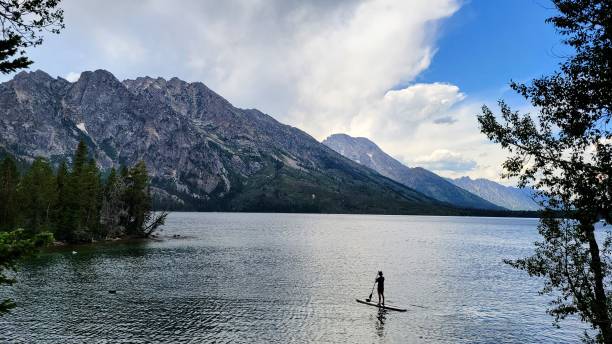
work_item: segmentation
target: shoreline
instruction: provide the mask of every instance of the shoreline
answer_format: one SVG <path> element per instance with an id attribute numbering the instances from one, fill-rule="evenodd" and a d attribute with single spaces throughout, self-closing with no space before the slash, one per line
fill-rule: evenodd
<path id="1" fill-rule="evenodd" d="M 107 245 L 115 243 L 121 244 L 132 243 L 142 243 L 150 241 L 164 241 L 158 237 L 141 238 L 131 237 L 126 237 L 124 238 L 113 238 L 101 240 L 96 240 L 89 242 L 70 243 L 61 241 L 54 241 L 48 246 L 43 249 L 46 250 L 52 250 L 50 251 L 72 248 L 92 246 L 96 246 Z"/>
<path id="2" fill-rule="evenodd" d="M 46 251 L 61 251 L 74 248 L 78 248 L 100 246 L 104 246 L 116 244 L 133 244 L 153 242 L 162 242 L 166 240 L 177 239 L 184 239 L 191 238 L 191 236 L 186 236 L 178 234 L 173 234 L 175 235 L 165 236 L 157 235 L 145 238 L 139 237 L 112 238 L 101 240 L 96 240 L 89 242 L 70 243 L 59 241 L 54 241 L 46 247 L 41 250 Z"/>

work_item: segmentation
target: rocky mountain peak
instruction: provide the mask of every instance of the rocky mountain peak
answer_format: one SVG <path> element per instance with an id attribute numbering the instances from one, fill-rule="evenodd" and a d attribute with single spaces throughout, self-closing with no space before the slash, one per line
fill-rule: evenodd
<path id="1" fill-rule="evenodd" d="M 26 73 L 0 85 L 0 152 L 8 151 L 24 162 L 39 156 L 47 157 L 55 164 L 70 157 L 80 140 L 84 140 L 103 169 L 122 164 L 131 165 L 141 160 L 145 161 L 153 181 L 155 198 L 167 208 L 180 209 L 248 211 L 366 212 L 371 213 L 449 213 L 453 208 L 384 177 L 339 155 L 300 130 L 283 124 L 260 111 L 238 109 L 200 82 L 189 83 L 176 78 L 169 79 L 142 77 L 121 82 L 107 70 L 82 72 L 78 81 L 71 83 L 62 79 L 53 79 L 43 72 Z M 26 93 L 19 84 L 28 85 Z"/>
<path id="2" fill-rule="evenodd" d="M 376 170 L 385 170 L 385 173 L 380 173 L 386 176 L 390 174 L 388 170 L 398 169 L 401 164 L 386 154 L 373 142 L 367 138 L 363 137 L 354 137 L 341 133 L 330 135 L 327 139 L 323 141 L 323 143 L 348 158 Z"/>
<path id="3" fill-rule="evenodd" d="M 334 141 L 339 141 L 354 144 L 358 144 L 366 146 L 374 147 L 378 148 L 378 146 L 373 142 L 367 138 L 363 137 L 353 137 L 349 135 L 342 133 L 336 133 L 331 135 L 325 140 Z"/>
<path id="4" fill-rule="evenodd" d="M 81 74 L 79 79 L 73 83 L 64 99 L 65 104 L 75 111 L 87 116 L 92 113 L 101 112 L 106 114 L 124 112 L 124 110 L 131 102 L 131 95 L 125 86 L 111 73 L 105 70 L 100 69 L 93 71 L 86 71 Z"/>
<path id="5" fill-rule="evenodd" d="M 35 71 L 22 71 L 15 75 L 13 80 L 16 81 L 20 81 L 25 80 L 35 82 L 50 82 L 54 80 L 50 75 L 45 72 L 41 70 L 37 70 Z"/>
<path id="6" fill-rule="evenodd" d="M 466 208 L 493 209 L 500 209 L 502 208 L 455 185 L 432 172 L 419 167 L 411 168 L 403 164 L 386 153 L 371 140 L 361 137 L 354 137 L 344 134 L 334 134 L 322 142 L 324 144 L 350 159 L 370 168 L 387 177 L 414 189 L 440 201 L 447 202 L 456 206 Z"/>
<path id="7" fill-rule="evenodd" d="M 15 77 L 10 81 L 15 89 L 19 91 L 29 93 L 29 92 L 40 91 L 47 92 L 50 90 L 66 89 L 70 83 L 66 80 L 62 78 L 55 79 L 45 72 L 40 70 L 39 70 L 29 72 L 23 71 L 15 75 Z"/>
<path id="8" fill-rule="evenodd" d="M 457 181 L 474 181 L 477 179 L 472 179 L 471 177 L 467 176 L 463 176 L 455 179 Z"/>
<path id="9" fill-rule="evenodd" d="M 540 210 L 540 205 L 535 201 L 536 197 L 534 190 L 529 188 L 521 189 L 515 187 L 507 186 L 498 183 L 484 178 L 477 178 L 473 179 L 468 176 L 464 176 L 459 178 L 449 180 L 456 185 L 496 204 L 498 204 L 512 210 Z"/>
<path id="10" fill-rule="evenodd" d="M 111 73 L 103 69 L 99 69 L 94 71 L 88 71 L 82 72 L 79 78 L 74 84 L 85 85 L 89 87 L 100 87 L 104 86 L 110 88 L 114 88 L 118 87 L 123 84 Z"/>

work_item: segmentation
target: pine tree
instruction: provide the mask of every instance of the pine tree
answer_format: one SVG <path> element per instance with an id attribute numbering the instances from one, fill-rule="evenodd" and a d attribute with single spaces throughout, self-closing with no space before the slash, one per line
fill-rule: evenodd
<path id="1" fill-rule="evenodd" d="M 72 169 L 72 175 L 81 175 L 86 164 L 88 160 L 88 150 L 86 145 L 84 141 L 80 140 L 75 153 Z"/>
<path id="2" fill-rule="evenodd" d="M 118 181 L 119 177 L 115 168 L 114 167 L 110 169 L 109 175 L 108 175 L 104 184 L 104 195 L 107 195 L 109 191 L 113 188 L 117 181 Z"/>
<path id="3" fill-rule="evenodd" d="M 102 187 L 100 173 L 94 159 L 90 159 L 83 171 L 83 175 L 81 176 L 85 199 L 84 200 L 83 219 L 82 223 L 84 227 L 91 234 L 93 238 L 98 238 L 100 235 L 100 209 L 102 198 Z"/>
<path id="4" fill-rule="evenodd" d="M 62 161 L 57 171 L 56 182 L 56 188 L 57 192 L 56 203 L 54 207 L 54 235 L 57 240 L 64 241 L 69 241 L 71 237 L 71 223 L 69 213 L 70 208 L 68 206 L 68 194 L 69 172 L 65 161 Z"/>
<path id="5" fill-rule="evenodd" d="M 150 183 L 145 163 L 141 161 L 131 168 L 122 166 L 119 173 L 113 168 L 104 184 L 95 160 L 90 158 L 87 147 L 82 140 L 75 151 L 71 172 L 65 162 L 60 163 L 56 176 L 48 160 L 41 158 L 36 159 L 20 180 L 14 162 L 11 158 L 5 159 L 0 166 L 0 218 L 2 226 L 11 229 L 23 225 L 29 233 L 38 233 L 51 230 L 58 240 L 73 243 L 126 236 L 137 237 L 149 237 L 165 220 L 167 213 L 156 214 L 152 210 L 152 201 L 150 193 Z"/>
<path id="6" fill-rule="evenodd" d="M 127 206 L 127 221 L 125 225 L 126 231 L 128 235 L 139 237 L 148 237 L 160 226 L 164 224 L 167 213 L 163 212 L 157 216 L 151 209 L 152 203 L 150 192 L 150 182 L 144 161 L 140 161 L 133 167 L 129 171 L 126 181 L 127 186 L 124 198 Z"/>
<path id="7" fill-rule="evenodd" d="M 121 178 L 126 179 L 128 178 L 129 174 L 129 170 L 126 165 L 121 165 L 119 170 L 120 176 Z"/>
<path id="8" fill-rule="evenodd" d="M 56 183 L 52 168 L 48 161 L 43 158 L 37 158 L 24 176 L 19 186 L 19 198 L 22 211 L 23 223 L 28 231 L 35 233 L 39 233 L 43 231 L 50 230 L 52 226 L 52 207 L 56 202 Z"/>
<path id="9" fill-rule="evenodd" d="M 13 157 L 9 156 L 5 157 L 0 165 L 0 230 L 10 230 L 14 229 L 17 223 L 18 210 L 17 197 L 17 188 L 19 181 L 19 174 Z"/>
<path id="10" fill-rule="evenodd" d="M 68 179 L 67 190 L 67 199 L 66 199 L 68 227 L 71 241 L 80 242 L 90 241 L 94 239 L 95 232 L 97 229 L 97 224 L 93 224 L 95 218 L 93 211 L 97 206 L 97 200 L 100 181 L 98 171 L 95 162 L 88 160 L 88 150 L 83 140 L 81 140 L 78 145 L 74 158 L 72 169 Z"/>
<path id="11" fill-rule="evenodd" d="M 101 233 L 104 238 L 112 238 L 119 237 L 125 234 L 125 228 L 123 227 L 122 220 L 127 218 L 127 211 L 124 200 L 124 196 L 126 191 L 126 186 L 123 177 L 117 174 L 116 170 L 112 168 L 104 187 L 102 204 L 100 213 Z"/>
<path id="12" fill-rule="evenodd" d="M 92 218 L 92 209 L 96 207 L 95 200 L 99 194 L 98 190 L 100 187 L 99 172 L 96 167 L 92 165 L 88 158 L 88 150 L 83 140 L 81 140 L 78 145 L 73 158 L 73 164 L 70 172 L 64 162 L 61 163 L 57 174 L 57 202 L 55 208 L 55 232 L 57 239 L 69 242 L 79 242 L 92 241 L 94 234 L 88 227 L 96 220 Z M 98 228 L 94 226 L 94 231 Z"/>
<path id="13" fill-rule="evenodd" d="M 145 215 L 150 209 L 150 204 L 151 204 L 148 187 L 148 176 L 145 163 L 142 160 L 129 170 L 127 180 L 128 187 L 126 191 L 126 198 L 128 206 L 128 222 L 126 226 L 127 234 L 135 236 L 140 236 L 141 231 L 144 226 L 145 219 Z"/>

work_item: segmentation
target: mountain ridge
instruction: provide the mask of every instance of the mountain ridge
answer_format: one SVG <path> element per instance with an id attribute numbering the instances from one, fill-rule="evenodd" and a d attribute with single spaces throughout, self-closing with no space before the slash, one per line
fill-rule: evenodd
<path id="1" fill-rule="evenodd" d="M 268 211 L 409 214 L 459 214 L 464 211 L 428 197 L 343 157 L 299 129 L 281 123 L 258 110 L 236 108 L 201 82 L 188 83 L 177 78 L 170 79 L 142 77 L 120 81 L 110 72 L 101 70 L 83 72 L 77 81 L 70 82 L 62 78 L 53 78 L 41 70 L 33 72 L 22 72 L 0 86 L 0 147 L 19 158 L 29 161 L 37 156 L 43 156 L 55 163 L 70 157 L 79 140 L 85 140 L 103 170 L 144 159 L 152 177 L 154 195 L 160 206 L 173 209 L 235 211 Z"/>
<path id="2" fill-rule="evenodd" d="M 447 179 L 456 185 L 465 189 L 493 203 L 501 205 L 510 210 L 519 210 L 536 211 L 542 208 L 533 200 L 536 198 L 534 190 L 529 189 L 521 189 L 510 186 L 506 186 L 484 178 L 479 178 L 473 179 L 467 176 L 453 179 Z"/>
<path id="3" fill-rule="evenodd" d="M 372 141 L 363 137 L 353 137 L 346 134 L 333 134 L 321 142 L 344 156 L 367 167 L 371 168 L 381 174 L 437 200 L 451 204 L 458 207 L 479 209 L 502 210 L 503 208 L 465 190 L 428 170 L 418 167 L 409 168 L 386 153 Z"/>

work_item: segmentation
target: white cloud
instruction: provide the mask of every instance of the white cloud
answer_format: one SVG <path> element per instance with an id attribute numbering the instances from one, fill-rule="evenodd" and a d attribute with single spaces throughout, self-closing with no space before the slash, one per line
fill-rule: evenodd
<path id="1" fill-rule="evenodd" d="M 374 102 L 369 106 L 360 111 L 359 115 L 353 118 L 350 127 L 350 132 L 357 135 L 375 138 L 384 137 L 385 140 L 395 140 L 410 137 L 422 123 L 430 122 L 442 117 L 456 104 L 465 98 L 457 86 L 439 83 L 431 84 L 415 84 L 403 89 L 389 91 L 379 100 Z"/>
<path id="2" fill-rule="evenodd" d="M 141 42 L 137 37 L 126 36 L 119 33 L 110 31 L 105 28 L 100 28 L 92 33 L 94 34 L 93 38 L 99 43 L 100 54 L 101 53 L 110 61 L 116 60 L 120 63 L 141 63 L 150 55 L 148 48 L 144 47 Z"/>
<path id="3" fill-rule="evenodd" d="M 480 111 L 480 107 L 483 101 L 477 100 L 464 100 L 446 110 L 442 111 L 443 117 L 432 116 L 430 120 L 422 122 L 412 130 L 406 129 L 406 136 L 388 139 L 385 135 L 377 135 L 376 141 L 381 148 L 411 167 L 420 166 L 428 168 L 443 176 L 455 178 L 466 175 L 475 178 L 481 177 L 512 185 L 512 181 L 501 179 L 501 165 L 506 155 L 499 146 L 490 142 L 479 130 L 476 116 Z M 436 163 L 445 155 L 440 152 L 452 152 L 447 157 L 463 163 L 451 168 L 449 163 L 446 167 L 441 163 Z M 453 118 L 455 122 L 442 124 L 436 123 L 435 118 L 442 118 L 447 116 Z"/>
<path id="4" fill-rule="evenodd" d="M 82 73 L 72 72 L 70 72 L 64 76 L 64 80 L 65 79 L 71 82 L 75 82 L 80 78 L 80 74 Z"/>
<path id="5" fill-rule="evenodd" d="M 48 38 L 44 45 L 34 51 L 36 66 L 55 75 L 65 75 L 69 72 L 100 68 L 108 69 L 120 78 L 132 78 L 144 75 L 170 77 L 176 76 L 189 81 L 201 81 L 240 107 L 256 107 L 282 121 L 299 127 L 320 139 L 336 131 L 348 131 L 355 117 L 393 95 L 389 90 L 400 84 L 408 84 L 430 64 L 435 50 L 436 30 L 440 22 L 458 10 L 458 0 L 371 0 L 309 1 L 287 0 L 252 1 L 235 0 L 219 1 L 183 1 L 179 3 L 162 0 L 130 2 L 115 0 L 100 2 L 94 1 L 66 0 L 61 3 L 65 10 L 66 28 L 61 35 Z"/>
<path id="6" fill-rule="evenodd" d="M 147 75 L 170 78 L 175 76 L 188 81 L 201 81 L 239 107 L 258 108 L 283 122 L 299 127 L 319 139 L 336 132 L 369 137 L 390 153 L 413 166 L 416 158 L 430 156 L 437 150 L 449 150 L 478 165 L 468 172 L 469 176 L 499 179 L 500 151 L 478 132 L 475 116 L 479 107 L 479 102 L 467 102 L 458 85 L 443 83 L 417 84 L 414 79 L 428 67 L 435 53 L 437 29 L 440 23 L 458 10 L 461 0 L 338 0 L 201 1 L 186 0 L 179 3 L 162 0 L 124 1 L 117 0 L 97 1 L 63 0 L 67 28 L 58 36 L 48 37 L 43 45 L 32 50 L 33 68 L 74 79 L 79 71 L 106 68 L 121 79 Z M 446 176 L 460 172 L 447 170 Z M 397 85 L 408 85 L 398 90 Z"/>
<path id="7" fill-rule="evenodd" d="M 462 154 L 444 149 L 437 149 L 427 156 L 416 158 L 415 163 L 430 170 L 442 172 L 447 171 L 463 173 L 473 170 L 478 165 L 474 160 L 465 158 Z"/>
<path id="8" fill-rule="evenodd" d="M 298 102 L 290 108 L 291 120 L 317 137 L 322 138 L 337 128 L 347 131 L 363 111 L 367 111 L 366 120 L 371 120 L 370 115 L 375 116 L 377 110 L 393 110 L 393 105 L 402 105 L 402 96 L 411 97 L 419 86 L 408 87 L 407 92 L 389 90 L 402 81 L 411 81 L 430 64 L 434 48 L 433 34 L 437 21 L 451 15 L 458 8 L 454 1 L 369 1 L 358 4 L 353 15 L 317 28 L 307 28 L 303 45 L 298 49 L 295 61 L 302 75 L 296 78 Z"/>

